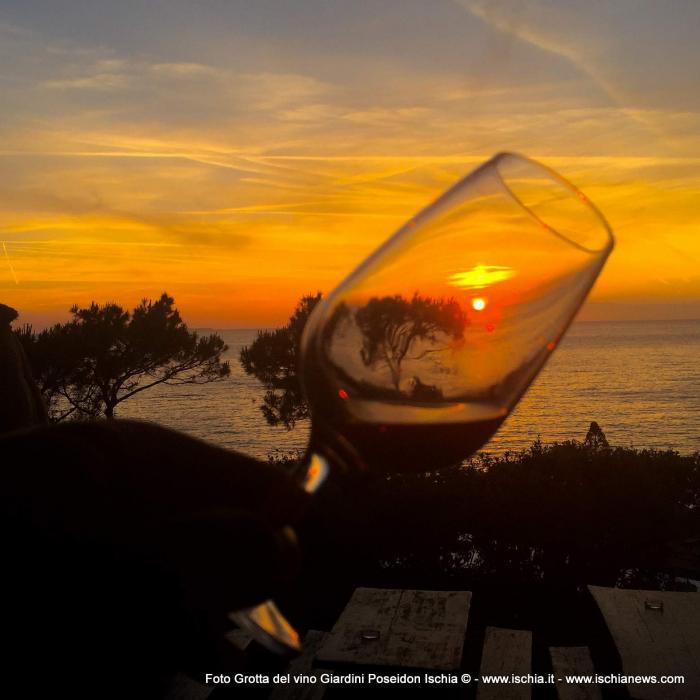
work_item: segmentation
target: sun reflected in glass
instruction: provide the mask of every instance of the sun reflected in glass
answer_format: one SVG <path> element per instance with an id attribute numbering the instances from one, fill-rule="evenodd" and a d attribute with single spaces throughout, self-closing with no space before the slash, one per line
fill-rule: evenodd
<path id="1" fill-rule="evenodd" d="M 471 269 L 453 274 L 449 278 L 449 283 L 460 288 L 471 289 L 481 289 L 506 280 L 515 276 L 515 272 L 511 267 L 492 265 L 476 265 Z"/>

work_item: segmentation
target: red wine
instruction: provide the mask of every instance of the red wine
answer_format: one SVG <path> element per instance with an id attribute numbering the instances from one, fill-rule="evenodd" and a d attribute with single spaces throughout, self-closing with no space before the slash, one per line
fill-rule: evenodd
<path id="1" fill-rule="evenodd" d="M 426 405 L 398 404 L 380 401 L 361 400 L 348 397 L 342 401 L 345 411 L 335 413 L 331 424 L 323 427 L 332 431 L 355 455 L 355 459 L 361 468 L 381 473 L 426 472 L 457 464 L 474 453 L 488 441 L 503 421 L 507 412 L 498 406 L 481 403 L 461 403 Z M 314 421 L 322 417 L 315 415 Z"/>

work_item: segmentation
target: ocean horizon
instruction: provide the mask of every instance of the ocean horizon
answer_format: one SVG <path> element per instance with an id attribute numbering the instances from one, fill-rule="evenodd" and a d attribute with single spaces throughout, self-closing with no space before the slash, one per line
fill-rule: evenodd
<path id="1" fill-rule="evenodd" d="M 575 321 L 553 356 L 511 415 L 482 451 L 496 454 L 528 448 L 537 439 L 547 442 L 584 438 L 591 421 L 598 422 L 612 446 L 675 450 L 685 455 L 700 451 L 700 325 L 700 320 L 631 321 Z M 282 426 L 268 426 L 260 410 L 265 390 L 257 380 L 244 374 L 238 360 L 241 348 L 253 342 L 259 330 L 254 328 L 222 329 L 196 329 L 201 333 L 218 332 L 230 347 L 224 357 L 231 362 L 231 376 L 223 381 L 200 386 L 157 387 L 126 401 L 118 408 L 117 416 L 158 422 L 224 447 L 264 459 L 275 450 L 305 449 L 309 433 L 308 423 L 300 423 L 290 432 Z"/>

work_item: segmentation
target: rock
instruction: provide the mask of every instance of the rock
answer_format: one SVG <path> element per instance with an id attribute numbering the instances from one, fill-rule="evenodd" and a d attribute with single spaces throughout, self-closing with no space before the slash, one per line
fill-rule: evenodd
<path id="1" fill-rule="evenodd" d="M 4 304 L 0 304 L 0 326 L 3 327 L 6 325 L 8 325 L 18 317 L 18 312 L 14 309 Z"/>

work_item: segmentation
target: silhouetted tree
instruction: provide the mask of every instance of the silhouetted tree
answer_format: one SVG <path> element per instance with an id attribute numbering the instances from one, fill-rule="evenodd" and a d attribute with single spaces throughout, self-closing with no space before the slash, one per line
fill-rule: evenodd
<path id="1" fill-rule="evenodd" d="M 455 299 L 434 299 L 415 294 L 410 301 L 399 295 L 373 298 L 355 313 L 355 321 L 363 336 L 361 359 L 369 368 L 382 362 L 389 370 L 393 385 L 398 391 L 401 379 L 401 364 L 406 358 L 420 359 L 428 354 L 442 350 L 445 346 L 438 337 L 442 334 L 452 339 L 460 339 L 467 322 L 466 314 Z M 412 356 L 418 340 L 429 341 L 434 347 L 423 348 Z"/>
<path id="2" fill-rule="evenodd" d="M 307 320 L 322 297 L 320 292 L 313 295 L 305 295 L 299 302 L 294 312 L 285 326 L 271 331 L 260 331 L 252 344 L 243 348 L 240 354 L 240 362 L 246 373 L 257 378 L 267 389 L 261 410 L 268 424 L 273 425 L 283 424 L 287 429 L 293 428 L 296 422 L 309 417 L 309 410 L 303 396 L 297 372 L 299 347 L 302 333 Z"/>
<path id="3" fill-rule="evenodd" d="M 593 450 L 608 449 L 609 447 L 609 443 L 604 433 L 597 422 L 593 421 L 590 425 L 583 444 Z"/>
<path id="4" fill-rule="evenodd" d="M 130 313 L 112 302 L 101 306 L 94 302 L 87 308 L 72 307 L 73 318 L 65 324 L 58 324 L 39 333 L 26 326 L 16 332 L 26 352 L 53 421 L 59 421 L 67 418 L 114 417 L 116 406 L 133 396 L 158 385 L 202 384 L 222 379 L 230 374 L 229 364 L 220 358 L 228 348 L 221 337 L 215 334 L 201 337 L 187 328 L 174 304 L 174 299 L 165 293 L 156 301 L 144 300 Z"/>

